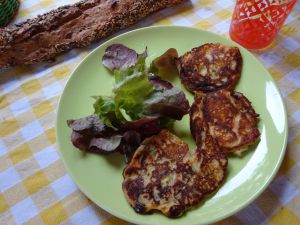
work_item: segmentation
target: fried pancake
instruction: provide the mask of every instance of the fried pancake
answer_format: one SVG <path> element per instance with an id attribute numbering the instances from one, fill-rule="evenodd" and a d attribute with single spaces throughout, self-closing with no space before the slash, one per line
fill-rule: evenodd
<path id="1" fill-rule="evenodd" d="M 260 136 L 260 132 L 257 127 L 258 117 L 259 115 L 253 109 L 250 101 L 240 92 L 221 90 L 219 91 L 196 97 L 194 102 L 191 108 L 190 115 L 191 120 L 190 121 L 191 132 L 197 143 L 201 142 L 201 133 L 204 126 L 208 126 L 210 135 L 216 140 L 220 148 L 226 153 L 241 152 L 247 150 L 248 146 L 257 142 Z"/>
<path id="2" fill-rule="evenodd" d="M 188 145 L 167 130 L 162 130 L 159 134 L 144 140 L 142 144 L 136 151 L 129 165 L 124 169 L 123 174 L 124 179 L 122 187 L 126 198 L 135 211 L 139 213 L 148 213 L 154 210 L 158 210 L 169 217 L 176 217 L 182 215 L 184 211 L 200 202 L 203 197 L 217 189 L 222 182 L 225 176 L 227 164 L 227 158 L 219 149 L 213 138 L 204 129 L 202 132 L 202 144 L 194 151 L 189 151 Z"/>
<path id="3" fill-rule="evenodd" d="M 192 92 L 202 92 L 204 93 L 216 91 L 222 89 L 228 89 L 233 90 L 240 77 L 242 68 L 242 57 L 238 48 L 234 47 L 225 46 L 217 43 L 211 43 L 209 44 L 205 44 L 199 47 L 195 48 L 188 52 L 178 58 L 178 68 L 181 80 L 184 85 L 188 89 Z"/>

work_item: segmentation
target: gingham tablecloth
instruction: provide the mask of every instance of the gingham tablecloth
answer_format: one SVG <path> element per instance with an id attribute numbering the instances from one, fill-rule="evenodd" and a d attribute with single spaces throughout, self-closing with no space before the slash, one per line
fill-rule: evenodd
<path id="1" fill-rule="evenodd" d="M 45 224 L 49 225 L 64 224 L 92 225 L 96 224 L 107 225 L 124 225 L 128 223 L 110 215 L 94 204 L 82 194 L 65 170 L 57 150 L 54 126 L 58 99 L 71 72 L 87 53 L 97 46 L 100 42 L 87 48 L 79 50 L 74 50 L 58 58 L 54 63 L 10 69 L 0 72 L 0 224 Z M 229 218 L 216 224 L 253 225 L 267 224 L 284 225 L 295 225 L 300 224 L 300 59 L 300 4 L 299 1 L 270 48 L 260 53 L 255 53 L 259 60 L 265 65 L 276 81 L 284 98 L 288 110 L 289 133 L 287 152 L 282 165 L 278 174 L 272 183 L 260 197 L 246 208 Z M 192 0 L 192 7 L 188 4 L 160 12 L 146 19 L 134 27 L 139 27 L 153 24 L 158 25 L 172 24 L 197 27 L 215 32 L 222 35 L 227 36 L 233 8 L 235 3 L 231 0 Z M 21 7 L 15 22 L 21 21 L 62 5 L 77 2 L 73 0 L 27 0 L 21 2 Z"/>

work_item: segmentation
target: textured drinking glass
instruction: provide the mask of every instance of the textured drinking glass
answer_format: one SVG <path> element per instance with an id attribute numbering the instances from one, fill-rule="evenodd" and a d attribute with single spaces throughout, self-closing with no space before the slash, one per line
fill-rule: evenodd
<path id="1" fill-rule="evenodd" d="M 294 6 L 297 0 L 237 0 L 232 19 L 230 29 L 230 35 L 231 39 L 245 47 L 249 49 L 261 49 L 266 47 L 272 42 L 282 25 Z"/>

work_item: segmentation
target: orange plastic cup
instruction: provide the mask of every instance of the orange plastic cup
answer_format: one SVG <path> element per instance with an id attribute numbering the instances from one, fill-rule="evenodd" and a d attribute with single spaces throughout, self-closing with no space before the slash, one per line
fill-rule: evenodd
<path id="1" fill-rule="evenodd" d="M 246 48 L 254 50 L 262 49 L 268 46 L 274 39 L 279 30 L 293 8 L 297 0 L 237 0 L 232 19 L 230 29 L 230 36 L 232 40 L 240 44 Z"/>

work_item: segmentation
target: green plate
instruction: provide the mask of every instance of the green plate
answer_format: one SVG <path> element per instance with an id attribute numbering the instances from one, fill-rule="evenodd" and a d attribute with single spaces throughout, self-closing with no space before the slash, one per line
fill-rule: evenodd
<path id="1" fill-rule="evenodd" d="M 164 26 L 160 27 L 150 27 L 136 30 L 123 34 L 104 43 L 87 56 L 73 72 L 64 90 L 59 103 L 56 126 L 58 146 L 67 170 L 83 193 L 103 209 L 120 218 L 138 224 L 170 224 L 174 225 L 205 224 L 215 222 L 231 215 L 242 209 L 255 199 L 267 186 L 275 175 L 283 158 L 287 141 L 287 118 L 285 108 L 279 90 L 268 72 L 263 66 L 250 52 L 233 42 L 217 35 L 206 31 L 192 28 L 172 26 Z M 253 104 L 254 109 L 260 114 L 259 128 L 261 132 L 261 140 L 241 157 L 229 157 L 228 175 L 224 183 L 216 193 L 207 198 L 197 207 L 187 211 L 182 217 L 175 219 L 170 219 L 159 213 L 148 215 L 140 215 L 135 212 L 126 201 L 121 188 L 122 180 L 122 172 L 125 164 L 121 155 L 117 153 L 107 156 L 92 154 L 84 154 L 72 146 L 70 139 L 71 130 L 67 127 L 66 120 L 83 117 L 93 113 L 92 105 L 94 101 L 90 96 L 99 95 L 110 95 L 114 77 L 102 66 L 101 59 L 107 46 L 116 43 L 121 43 L 142 53 L 147 45 L 149 54 L 148 63 L 167 49 L 172 47 L 177 49 L 180 54 L 208 42 L 218 42 L 228 45 L 234 45 L 239 47 L 244 61 L 241 79 L 236 89 L 246 95 Z M 175 127 L 175 133 L 182 138 L 194 149 L 195 145 L 189 131 L 189 117 L 185 116 L 182 121 L 176 122 Z M 173 84 L 183 89 L 192 104 L 193 97 L 181 84 L 179 79 L 174 79 Z"/>

